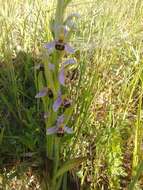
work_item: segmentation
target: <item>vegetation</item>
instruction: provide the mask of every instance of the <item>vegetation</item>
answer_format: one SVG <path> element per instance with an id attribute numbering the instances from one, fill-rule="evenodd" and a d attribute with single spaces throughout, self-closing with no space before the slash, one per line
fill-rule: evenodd
<path id="1" fill-rule="evenodd" d="M 143 81 L 142 40 L 143 30 L 142 26 L 143 2 L 140 0 L 110 0 L 87 0 L 83 1 L 67 0 L 52 0 L 48 1 L 44 0 L 27 0 L 23 1 L 13 0 L 0 1 L 0 19 L 1 29 L 0 42 L 0 84 L 0 189 L 5 190 L 41 190 L 74 190 L 78 189 L 83 190 L 139 190 L 143 189 L 143 146 L 142 141 L 143 135 L 143 131 L 142 127 L 143 123 L 142 111 L 143 107 Z M 56 39 L 59 39 L 62 30 L 57 30 L 54 24 L 60 25 L 67 17 L 76 13 L 69 21 L 67 25 L 72 30 L 67 40 L 74 49 L 72 54 L 68 53 L 63 55 L 60 51 L 54 51 L 51 55 L 47 54 L 50 47 L 45 45 Z M 66 114 L 66 120 L 64 124 L 68 125 L 67 131 L 62 138 L 58 136 L 49 130 L 55 125 L 57 125 L 58 118 L 62 113 Z M 70 97 L 71 105 L 67 109 L 61 108 L 54 113 L 53 106 L 59 95 L 59 88 L 62 87 L 62 95 Z M 66 72 L 66 88 L 62 83 L 58 74 L 63 65 L 59 65 L 61 58 L 65 60 L 75 60 L 76 64 L 68 65 Z M 51 71 L 47 68 L 49 59 L 51 64 L 58 63 L 51 80 Z M 46 96 L 50 89 L 53 96 L 53 100 Z M 48 87 L 48 91 L 41 91 L 45 86 Z M 57 133 L 57 127 L 54 132 Z"/>

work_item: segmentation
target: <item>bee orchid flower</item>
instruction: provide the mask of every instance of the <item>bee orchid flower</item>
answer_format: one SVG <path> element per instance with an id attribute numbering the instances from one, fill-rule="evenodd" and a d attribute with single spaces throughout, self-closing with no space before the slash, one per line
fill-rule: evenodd
<path id="1" fill-rule="evenodd" d="M 55 101 L 53 105 L 53 108 L 54 112 L 58 112 L 56 111 L 58 110 L 60 106 L 64 106 L 62 107 L 67 108 L 71 105 L 71 100 L 65 97 L 62 97 L 61 91 L 60 93 L 59 91 L 58 97 Z"/>
<path id="2" fill-rule="evenodd" d="M 72 59 L 69 59 L 62 64 L 61 69 L 59 73 L 59 80 L 60 84 L 64 86 L 65 84 L 65 68 L 66 66 L 71 64 L 71 65 L 76 63 L 76 60 L 74 58 L 70 58 Z"/>
<path id="3" fill-rule="evenodd" d="M 62 115 L 58 117 L 56 124 L 56 126 L 52 127 L 47 129 L 47 135 L 56 134 L 58 134 L 56 135 L 60 137 L 63 136 L 65 132 L 68 134 L 72 134 L 73 132 L 73 130 L 65 125 L 64 122 L 64 115 Z"/>
<path id="4" fill-rule="evenodd" d="M 62 40 L 55 40 L 53 41 L 48 43 L 43 46 L 48 50 L 48 52 L 51 54 L 54 50 L 63 51 L 64 51 L 70 54 L 73 54 L 75 51 L 70 45 Z"/>

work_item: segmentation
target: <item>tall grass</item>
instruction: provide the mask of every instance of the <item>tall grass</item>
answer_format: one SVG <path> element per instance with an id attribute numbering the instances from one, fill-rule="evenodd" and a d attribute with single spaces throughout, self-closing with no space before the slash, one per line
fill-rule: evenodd
<path id="1" fill-rule="evenodd" d="M 74 102 L 73 118 L 69 122 L 69 126 L 73 126 L 74 132 L 72 139 L 67 137 L 63 143 L 62 156 L 63 160 L 87 156 L 87 160 L 64 177 L 64 184 L 66 180 L 70 174 L 70 183 L 68 180 L 68 186 L 74 188 L 75 183 L 79 183 L 81 189 L 90 189 L 94 190 L 109 189 L 113 190 L 118 189 L 142 189 L 142 97 L 142 25 L 143 3 L 141 0 L 120 0 L 112 1 L 103 0 L 77 1 L 73 0 L 67 8 L 66 15 L 73 12 L 79 12 L 81 17 L 77 22 L 78 30 L 72 37 L 70 41 L 75 47 L 77 51 L 75 56 L 78 61 L 78 69 L 70 71 L 69 76 L 74 77 L 69 86 Z M 1 173 L 0 182 L 3 186 L 3 189 L 11 189 L 12 185 L 12 180 L 20 181 L 19 190 L 30 178 L 24 177 L 28 167 L 32 166 L 33 173 L 38 174 L 35 183 L 41 183 L 40 177 L 45 168 L 48 168 L 50 160 L 44 162 L 46 141 L 45 136 L 45 124 L 41 113 L 44 112 L 44 106 L 35 100 L 35 95 L 38 89 L 37 77 L 43 77 L 35 73 L 34 65 L 41 63 L 42 59 L 42 48 L 44 43 L 52 40 L 49 23 L 54 18 L 56 5 L 56 1 L 20 1 L 16 0 L 12 1 L 7 0 L 5 1 L 0 1 L 0 21 L 1 25 L 0 32 L 0 95 L 0 158 Z M 23 177 L 18 176 L 23 172 Z"/>

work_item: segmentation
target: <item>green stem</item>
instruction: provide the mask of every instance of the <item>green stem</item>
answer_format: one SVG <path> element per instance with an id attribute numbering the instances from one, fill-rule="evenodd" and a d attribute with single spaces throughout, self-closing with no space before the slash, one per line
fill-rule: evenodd
<path id="1" fill-rule="evenodd" d="M 62 25 L 63 24 L 64 12 L 64 0 L 57 0 L 57 5 L 55 19 L 55 25 L 57 26 L 58 25 Z M 56 29 L 55 35 L 56 39 L 57 39 L 59 35 L 59 31 L 57 30 Z"/>
<path id="2" fill-rule="evenodd" d="M 57 190 L 55 189 L 56 187 L 56 179 L 54 177 L 56 174 L 59 166 L 59 162 L 60 156 L 59 158 L 60 152 L 60 138 L 56 137 L 55 139 L 55 143 L 54 146 L 55 144 L 54 149 L 54 164 L 53 175 L 53 179 L 52 186 L 53 190 Z"/>
<path id="3" fill-rule="evenodd" d="M 141 126 L 142 128 L 141 123 L 141 114 L 142 98 L 142 94 L 139 99 L 138 110 L 137 117 L 138 115 L 136 123 L 135 136 L 134 148 L 133 157 L 133 167 L 132 165 L 133 170 L 132 172 L 133 176 L 136 175 L 136 168 L 139 163 L 140 158 L 141 160 L 140 155 L 141 139 Z"/>

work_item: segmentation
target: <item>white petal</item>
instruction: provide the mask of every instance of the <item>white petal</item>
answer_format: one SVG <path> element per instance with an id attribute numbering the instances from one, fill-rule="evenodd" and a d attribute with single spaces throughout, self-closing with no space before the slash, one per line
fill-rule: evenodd
<path id="1" fill-rule="evenodd" d="M 70 45 L 66 44 L 65 45 L 65 51 L 71 54 L 75 53 L 75 51 Z"/>
<path id="2" fill-rule="evenodd" d="M 51 42 L 44 45 L 45 48 L 48 49 L 48 52 L 51 53 L 54 51 L 56 42 L 54 41 Z"/>
<path id="3" fill-rule="evenodd" d="M 64 128 L 65 132 L 67 132 L 69 134 L 73 134 L 73 130 L 70 128 L 66 126 Z"/>
<path id="4" fill-rule="evenodd" d="M 61 70 L 59 74 L 59 80 L 60 84 L 64 86 L 65 84 L 65 76 L 64 69 L 62 67 Z"/>
<path id="5" fill-rule="evenodd" d="M 64 122 L 64 114 L 62 114 L 62 115 L 58 117 L 57 122 L 57 126 L 59 126 L 63 124 Z"/>
<path id="6" fill-rule="evenodd" d="M 66 23 L 67 26 L 74 31 L 78 30 L 77 29 L 77 26 L 75 22 L 71 20 L 68 20 Z"/>
<path id="7" fill-rule="evenodd" d="M 75 64 L 76 62 L 77 61 L 73 58 L 71 58 L 67 60 L 63 63 L 64 65 Z"/>
<path id="8" fill-rule="evenodd" d="M 35 97 L 35 98 L 39 98 L 44 97 L 46 96 L 48 92 L 48 88 L 46 87 L 44 87 Z"/>
<path id="9" fill-rule="evenodd" d="M 55 125 L 54 127 L 50 128 L 47 129 L 46 134 L 48 135 L 57 133 L 58 129 Z"/>

